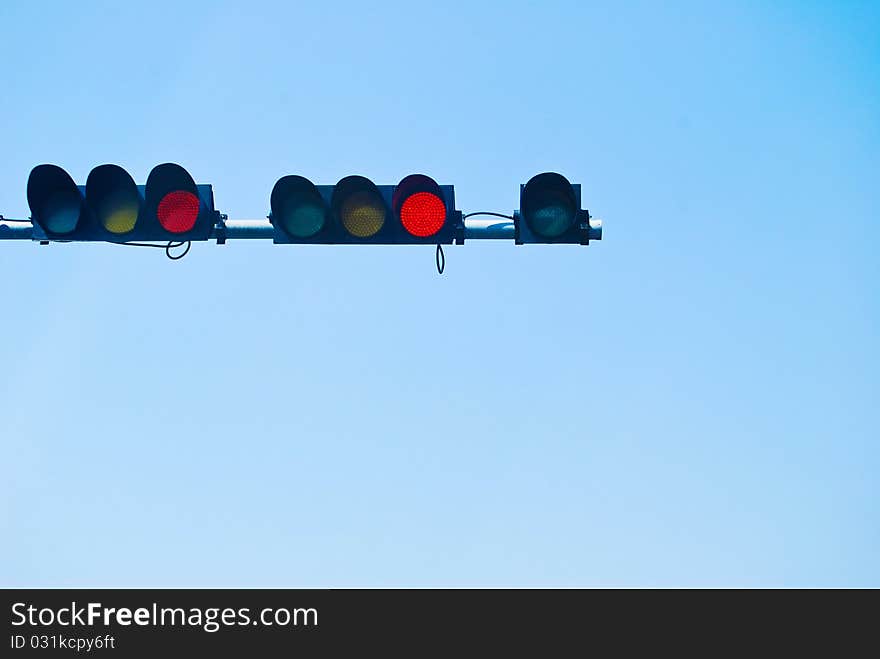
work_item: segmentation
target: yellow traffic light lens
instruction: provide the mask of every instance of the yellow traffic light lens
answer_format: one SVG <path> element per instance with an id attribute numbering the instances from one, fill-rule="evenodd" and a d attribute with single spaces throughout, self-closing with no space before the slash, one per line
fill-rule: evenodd
<path id="1" fill-rule="evenodd" d="M 86 201 L 98 223 L 108 232 L 115 235 L 130 234 L 135 228 L 141 208 L 141 197 L 137 187 L 129 174 L 118 165 L 106 164 L 93 169 L 86 182 Z"/>
<path id="2" fill-rule="evenodd" d="M 346 230 L 352 235 L 359 238 L 368 238 L 373 236 L 381 230 L 384 224 L 386 212 L 382 200 L 369 190 L 361 190 L 350 194 L 342 203 L 340 211 L 342 222 Z"/>
<path id="3" fill-rule="evenodd" d="M 129 190 L 124 189 L 111 191 L 99 202 L 98 215 L 105 229 L 114 234 L 126 234 L 133 230 L 137 221 L 139 210 L 139 202 L 137 196 L 132 196 Z"/>
<path id="4" fill-rule="evenodd" d="M 105 228 L 110 232 L 116 234 L 125 234 L 131 232 L 134 228 L 137 220 L 138 210 L 136 206 L 131 208 L 118 209 L 110 215 L 105 218 L 104 223 Z"/>

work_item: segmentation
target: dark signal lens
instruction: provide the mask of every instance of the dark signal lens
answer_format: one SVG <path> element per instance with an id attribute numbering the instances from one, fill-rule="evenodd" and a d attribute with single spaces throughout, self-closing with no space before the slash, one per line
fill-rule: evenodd
<path id="1" fill-rule="evenodd" d="M 82 210 L 82 196 L 77 186 L 68 173 L 59 167 L 49 164 L 36 166 L 30 174 L 27 185 L 27 196 L 33 219 L 47 232 L 60 235 L 69 234 L 76 230 L 79 223 Z"/>
<path id="2" fill-rule="evenodd" d="M 577 213 L 577 204 L 572 185 L 562 176 L 555 173 L 544 173 L 533 177 L 525 186 L 522 196 L 522 211 L 525 219 L 532 231 L 542 237 L 551 239 L 560 237 L 572 227 L 575 222 Z"/>
<path id="3" fill-rule="evenodd" d="M 189 232 L 193 229 L 198 218 L 200 205 L 198 197 L 194 194 L 187 191 L 178 190 L 167 193 L 159 202 L 157 214 L 161 226 L 168 232 L 177 234 Z"/>
<path id="4" fill-rule="evenodd" d="M 418 192 L 405 199 L 401 206 L 400 213 L 401 222 L 406 230 L 412 235 L 418 237 L 429 237 L 440 231 L 446 221 L 446 207 L 444 201 L 438 196 L 429 192 Z"/>
<path id="5" fill-rule="evenodd" d="M 317 189 L 309 180 L 299 176 L 286 176 L 276 182 L 271 195 L 271 220 L 274 225 L 279 226 L 289 235 L 295 238 L 311 238 L 320 232 L 325 226 L 327 217 L 327 206 Z"/>
<path id="6" fill-rule="evenodd" d="M 302 200 L 298 203 L 292 203 L 287 205 L 280 219 L 285 229 L 293 236 L 304 238 L 313 236 L 320 231 L 325 222 L 325 210 L 322 204 L 312 200 Z"/>
<path id="7" fill-rule="evenodd" d="M 77 226 L 81 210 L 81 197 L 70 190 L 56 190 L 46 197 L 40 210 L 40 214 L 47 231 L 59 234 L 65 234 L 73 232 Z"/>
<path id="8" fill-rule="evenodd" d="M 528 215 L 530 225 L 535 232 L 546 237 L 558 237 L 567 231 L 570 227 L 574 218 L 574 209 L 563 196 L 553 192 L 546 192 Z"/>

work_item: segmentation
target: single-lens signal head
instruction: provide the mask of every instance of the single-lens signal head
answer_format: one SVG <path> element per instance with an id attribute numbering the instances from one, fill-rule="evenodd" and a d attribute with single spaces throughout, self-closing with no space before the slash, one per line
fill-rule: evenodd
<path id="1" fill-rule="evenodd" d="M 521 199 L 521 210 L 523 218 L 532 232 L 545 239 L 553 239 L 558 238 L 570 230 L 576 222 L 578 213 L 578 201 L 571 183 L 562 175 L 555 173 L 542 173 L 531 178 L 523 189 Z"/>

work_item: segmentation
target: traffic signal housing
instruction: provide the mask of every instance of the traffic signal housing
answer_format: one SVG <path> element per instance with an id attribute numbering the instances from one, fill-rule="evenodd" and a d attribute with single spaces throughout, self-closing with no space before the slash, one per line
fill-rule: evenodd
<path id="1" fill-rule="evenodd" d="M 532 177 L 520 190 L 520 210 L 514 213 L 515 244 L 548 244 L 552 243 L 589 244 L 590 239 L 601 239 L 601 227 L 590 226 L 590 213 L 581 207 L 581 184 L 571 184 L 562 174 L 547 172 Z"/>
<path id="2" fill-rule="evenodd" d="M 153 168 L 145 185 L 136 185 L 131 176 L 119 166 L 110 164 L 98 166 L 91 171 L 84 186 L 76 184 L 66 171 L 55 165 L 45 164 L 35 167 L 30 174 L 27 186 L 27 196 L 32 220 L 48 239 L 62 241 L 95 241 L 118 242 L 143 241 L 183 241 L 208 240 L 220 215 L 214 208 L 212 185 L 196 185 L 188 172 L 181 165 L 166 163 Z"/>
<path id="3" fill-rule="evenodd" d="M 271 193 L 269 218 L 274 230 L 274 243 L 279 244 L 448 244 L 464 240 L 464 226 L 461 212 L 455 210 L 454 186 L 440 185 L 427 175 L 415 174 L 405 177 L 398 185 L 377 185 L 363 176 L 347 176 L 334 185 L 316 185 L 304 177 L 296 175 L 285 176 L 277 181 Z"/>
<path id="4" fill-rule="evenodd" d="M 145 185 L 137 185 L 129 174 L 118 165 L 102 165 L 92 170 L 84 185 L 77 185 L 68 173 L 56 165 L 44 164 L 33 168 L 28 179 L 27 197 L 31 212 L 30 222 L 18 220 L 0 225 L 0 239 L 25 237 L 45 243 L 95 241 L 116 243 L 167 242 L 169 247 L 178 242 L 215 240 L 222 245 L 229 239 L 272 239 L 275 244 L 461 244 L 467 239 L 514 239 L 516 244 L 542 243 L 583 244 L 602 238 L 602 224 L 582 208 L 581 186 L 552 171 L 539 174 L 520 187 L 520 207 L 511 215 L 486 211 L 463 214 L 456 207 L 454 186 L 441 185 L 425 174 L 408 175 L 396 185 L 378 185 L 363 176 L 347 176 L 334 185 L 316 185 L 303 176 L 291 175 L 280 178 L 272 188 L 268 220 L 230 220 L 215 209 L 211 185 L 198 185 L 183 167 L 169 162 L 152 169 Z M 469 219 L 474 216 L 498 216 L 506 221 Z"/>

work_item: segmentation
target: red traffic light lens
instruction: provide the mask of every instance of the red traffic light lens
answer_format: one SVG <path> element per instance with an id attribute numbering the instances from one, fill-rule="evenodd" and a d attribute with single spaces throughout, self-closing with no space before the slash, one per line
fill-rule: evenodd
<path id="1" fill-rule="evenodd" d="M 167 193 L 159 202 L 157 214 L 159 222 L 166 231 L 177 234 L 188 232 L 192 230 L 198 217 L 200 204 L 197 196 L 190 192 L 177 190 Z"/>
<path id="2" fill-rule="evenodd" d="M 405 229 L 412 235 L 418 237 L 429 237 L 437 233 L 443 227 L 446 217 L 446 207 L 444 201 L 435 194 L 428 192 L 416 192 L 404 201 L 400 209 L 400 219 Z"/>

